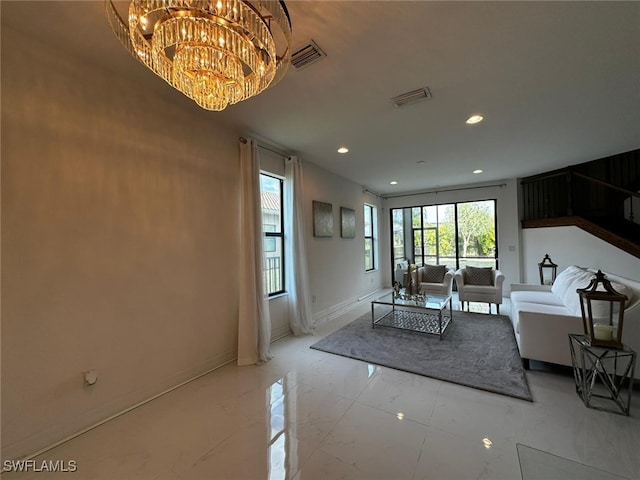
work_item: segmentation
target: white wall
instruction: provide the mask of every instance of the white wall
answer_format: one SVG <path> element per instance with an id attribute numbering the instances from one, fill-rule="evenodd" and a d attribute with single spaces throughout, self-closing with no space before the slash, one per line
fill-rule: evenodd
<path id="1" fill-rule="evenodd" d="M 547 253 L 558 266 L 558 272 L 564 270 L 567 266 L 572 265 L 599 269 L 638 281 L 640 277 L 640 259 L 633 256 L 607 243 L 575 226 L 567 226 L 565 227 L 532 228 L 522 229 L 524 269 L 524 276 L 523 280 L 527 283 L 539 283 L 539 276 L 538 265 Z"/>
<path id="2" fill-rule="evenodd" d="M 214 125 L 211 115 L 186 100 L 183 107 L 172 106 L 134 85 L 2 26 L 2 458 L 13 458 L 33 452 L 193 376 L 234 358 L 237 350 L 238 282 L 237 272 L 239 167 L 237 133 Z M 96 368 L 99 380 L 94 387 L 83 387 L 82 371 Z"/>
<path id="3" fill-rule="evenodd" d="M 364 193 L 361 186 L 303 160 L 303 186 L 306 223 L 308 260 L 311 294 L 315 299 L 312 305 L 312 311 L 316 320 L 321 321 L 329 319 L 338 313 L 351 306 L 361 298 L 381 288 L 383 284 L 383 278 L 380 269 L 370 272 L 365 272 L 364 259 L 364 203 L 378 206 L 378 224 L 382 226 L 382 213 L 379 199 Z M 329 238 L 317 238 L 313 236 L 312 200 L 333 204 L 334 234 Z M 340 238 L 340 206 L 356 210 L 356 238 Z M 385 249 L 378 248 L 382 264 L 385 262 Z M 380 227 L 379 236 L 384 235 Z M 371 301 L 370 297 L 360 301 Z"/>
<path id="4" fill-rule="evenodd" d="M 389 243 L 390 239 L 390 221 L 388 212 L 393 208 L 401 208 L 405 207 L 496 199 L 498 254 L 498 266 L 505 276 L 504 289 L 503 293 L 507 297 L 509 290 L 509 283 L 518 283 L 520 276 L 520 251 L 518 205 L 518 184 L 516 180 L 505 180 L 486 184 L 479 184 L 448 188 L 438 192 L 434 191 L 417 195 L 404 196 L 395 198 L 388 198 L 384 200 L 385 215 L 384 220 L 384 235 L 387 242 L 385 260 L 383 271 L 385 284 L 390 285 L 392 272 L 391 271 Z"/>

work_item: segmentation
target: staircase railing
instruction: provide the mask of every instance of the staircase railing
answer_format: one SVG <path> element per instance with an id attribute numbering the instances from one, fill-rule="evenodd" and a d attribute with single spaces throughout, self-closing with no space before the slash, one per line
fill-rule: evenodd
<path id="1" fill-rule="evenodd" d="M 574 225 L 635 256 L 640 258 L 640 193 L 625 188 L 572 170 L 572 168 L 562 170 L 527 178 L 522 181 L 523 203 L 523 213 L 522 228 L 553 226 Z"/>
<path id="2" fill-rule="evenodd" d="M 572 207 L 571 182 L 572 176 L 569 170 L 562 171 L 530 177 L 522 181 L 523 199 L 523 220 L 536 220 L 550 218 L 555 218 L 573 215 Z"/>
<path id="3" fill-rule="evenodd" d="M 568 169 L 546 174 L 530 177 L 522 181 L 524 206 L 523 213 L 523 221 L 568 217 L 577 215 L 588 218 L 606 217 L 610 220 L 627 220 L 635 223 L 638 212 L 633 212 L 637 207 L 637 203 L 640 198 L 640 193 L 632 191 L 596 178 L 591 177 Z"/>

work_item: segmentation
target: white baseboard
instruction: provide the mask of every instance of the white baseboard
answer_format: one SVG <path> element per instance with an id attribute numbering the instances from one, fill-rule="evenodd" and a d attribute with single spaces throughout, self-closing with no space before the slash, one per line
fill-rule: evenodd
<path id="1" fill-rule="evenodd" d="M 172 375 L 170 379 L 165 382 L 164 390 L 158 393 L 152 392 L 131 392 L 127 395 L 113 400 L 97 409 L 85 412 L 77 416 L 73 423 L 64 422 L 58 423 L 17 441 L 11 445 L 3 445 L 2 460 L 28 460 L 62 444 L 166 394 L 203 376 L 236 360 L 236 352 L 225 352 L 210 359 L 198 368 L 194 368 Z M 4 470 L 0 466 L 0 472 Z"/>
<path id="2" fill-rule="evenodd" d="M 66 423 L 54 425 L 28 438 L 20 440 L 9 446 L 4 445 L 2 459 L 15 459 L 28 460 L 62 444 L 130 411 L 166 394 L 235 360 L 235 352 L 226 352 L 211 359 L 197 369 L 186 372 L 181 372 L 172 376 L 164 390 L 159 393 L 150 393 L 132 392 L 125 398 L 120 398 L 91 411 L 77 417 L 73 425 Z M 384 289 L 380 288 L 359 297 L 353 297 L 314 314 L 313 319 L 315 324 L 319 325 L 331 321 L 352 310 L 362 305 L 373 295 Z M 291 334 L 289 326 L 272 331 L 272 342 Z M 115 403 L 119 405 L 131 405 L 112 413 Z M 41 446 L 35 452 L 32 446 L 39 442 Z M 34 436 L 38 437 L 39 441 L 34 441 Z M 82 427 L 83 423 L 89 426 Z"/>
<path id="3" fill-rule="evenodd" d="M 271 343 L 272 343 L 291 334 L 291 330 L 288 326 L 276 329 L 271 332 Z"/>
<path id="4" fill-rule="evenodd" d="M 353 297 L 344 301 L 315 313 L 313 316 L 314 324 L 318 326 L 331 321 L 352 310 L 360 306 L 372 296 L 384 289 L 378 288 L 360 297 Z"/>

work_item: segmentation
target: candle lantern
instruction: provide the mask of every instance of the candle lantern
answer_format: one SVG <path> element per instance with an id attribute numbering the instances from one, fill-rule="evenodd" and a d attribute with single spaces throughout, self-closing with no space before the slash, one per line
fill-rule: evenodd
<path id="1" fill-rule="evenodd" d="M 540 280 L 541 285 L 552 285 L 556 278 L 558 264 L 557 266 L 550 258 L 549 254 L 545 254 L 545 256 L 542 262 L 538 263 L 539 270 Z"/>
<path id="2" fill-rule="evenodd" d="M 409 263 L 408 268 L 408 277 L 407 284 L 405 289 L 405 293 L 409 296 L 413 295 L 414 293 L 416 282 L 416 276 L 417 268 L 415 264 Z"/>
<path id="3" fill-rule="evenodd" d="M 626 296 L 614 290 L 609 281 L 599 269 L 595 276 L 587 287 L 577 290 L 580 300 L 584 331 L 585 335 L 590 342 L 592 346 L 596 346 L 617 349 L 622 349 L 622 335 L 625 304 L 627 300 Z"/>

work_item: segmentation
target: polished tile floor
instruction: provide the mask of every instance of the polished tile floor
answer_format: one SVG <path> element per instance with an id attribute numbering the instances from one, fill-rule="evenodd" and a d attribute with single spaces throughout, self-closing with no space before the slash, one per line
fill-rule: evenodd
<path id="1" fill-rule="evenodd" d="M 316 480 L 333 479 L 437 479 L 522 479 L 516 445 L 521 444 L 633 480 L 640 478 L 640 392 L 635 391 L 631 418 L 585 408 L 576 394 L 571 375 L 536 369 L 526 373 L 535 402 L 528 402 L 380 367 L 307 348 L 319 338 L 369 311 L 368 303 L 321 327 L 315 336 L 301 338 L 287 337 L 272 344 L 274 359 L 265 365 L 242 367 L 227 365 L 137 409 L 41 455 L 34 461 L 75 461 L 76 473 L 7 473 L 7 480 L 62 478 L 123 480 L 222 479 Z M 508 314 L 508 304 L 500 312 Z"/>

